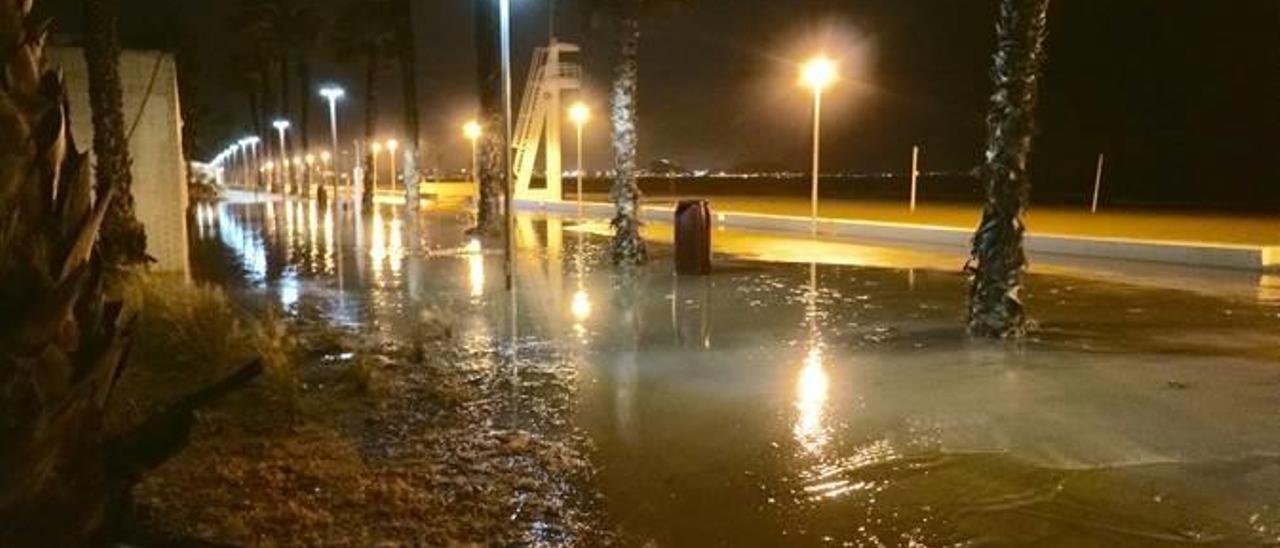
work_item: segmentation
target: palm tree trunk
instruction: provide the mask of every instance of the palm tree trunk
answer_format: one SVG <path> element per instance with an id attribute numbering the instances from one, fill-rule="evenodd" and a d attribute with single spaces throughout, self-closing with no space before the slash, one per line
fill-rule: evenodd
<path id="1" fill-rule="evenodd" d="M 110 189 L 116 195 L 103 226 L 104 253 L 108 256 L 108 263 L 142 263 L 148 260 L 146 253 L 146 235 L 142 225 L 137 221 L 132 194 L 131 162 L 125 128 L 118 63 L 120 52 L 117 25 L 118 0 L 84 0 L 86 36 L 84 52 L 88 73 L 91 114 L 94 133 L 95 176 L 98 192 L 103 195 Z"/>
<path id="2" fill-rule="evenodd" d="M 647 248 L 639 233 L 640 226 L 639 209 L 642 197 L 636 176 L 638 148 L 637 115 L 638 58 L 640 34 L 638 7 L 636 0 L 626 0 L 621 7 L 617 38 L 618 48 L 612 92 L 611 116 L 615 162 L 615 176 L 610 194 L 616 210 L 612 225 L 615 232 L 611 247 L 612 260 L 616 264 L 625 266 L 641 264 L 647 260 Z"/>
<path id="3" fill-rule="evenodd" d="M 374 197 L 373 176 L 376 166 L 370 144 L 374 143 L 378 110 L 377 81 L 377 74 L 381 57 L 377 47 L 370 47 L 366 54 L 366 69 L 364 86 L 365 114 L 365 149 L 362 202 L 366 206 L 372 206 Z"/>
<path id="4" fill-rule="evenodd" d="M 312 73 L 310 63 L 304 54 L 298 62 L 298 75 L 300 86 L 299 125 L 298 136 L 302 152 L 305 156 L 311 149 L 309 143 L 310 129 L 310 111 L 311 101 L 308 95 L 313 89 Z M 309 196 L 312 183 L 311 176 L 311 166 L 307 165 L 304 169 L 301 192 L 302 196 Z"/>
<path id="5" fill-rule="evenodd" d="M 1031 150 L 1038 85 L 1045 56 L 1048 0 L 1001 0 L 997 23 L 997 49 L 993 61 L 994 91 L 987 120 L 988 132 L 984 171 L 987 195 L 982 217 L 973 240 L 972 255 L 966 268 L 972 275 L 968 325 L 973 335 L 999 338 L 1020 336 L 1025 330 L 1025 312 L 1019 295 L 1026 262 L 1023 246 L 1024 221 L 1023 214 L 1028 202 L 1030 186 L 1027 171 L 1027 162 Z"/>
<path id="6" fill-rule="evenodd" d="M 278 63 L 280 108 L 279 114 L 283 117 L 287 117 L 292 111 L 292 103 L 290 95 L 291 88 L 290 65 L 290 60 L 287 54 L 279 54 Z M 286 176 L 286 188 L 281 190 L 282 194 L 297 192 L 297 170 L 291 161 L 294 156 L 287 137 L 285 147 L 281 154 L 285 169 L 283 172 Z"/>
<path id="7" fill-rule="evenodd" d="M 416 41 L 413 20 L 412 2 L 408 0 L 399 0 L 399 24 L 395 32 L 404 107 L 404 125 L 408 143 L 415 152 L 421 147 L 420 139 L 420 121 L 418 99 L 418 87 L 416 65 Z"/>
<path id="8" fill-rule="evenodd" d="M 496 234 L 501 226 L 500 206 L 504 180 L 502 129 L 502 98 L 498 40 L 497 3 L 492 0 L 478 0 L 473 3 L 475 22 L 475 43 L 477 59 L 477 91 L 479 95 L 479 121 L 484 129 L 477 145 L 478 206 L 476 224 L 469 232 L 482 235 Z"/>

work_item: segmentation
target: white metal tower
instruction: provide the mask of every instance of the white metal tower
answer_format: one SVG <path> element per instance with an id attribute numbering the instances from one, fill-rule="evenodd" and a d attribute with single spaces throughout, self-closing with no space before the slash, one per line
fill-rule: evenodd
<path id="1" fill-rule="evenodd" d="M 561 96 L 563 91 L 581 89 L 581 70 L 580 65 L 563 60 L 567 55 L 579 52 L 579 46 L 558 41 L 553 38 L 549 46 L 535 49 L 514 133 L 514 155 L 513 168 L 516 181 L 515 198 L 548 201 L 562 200 L 561 124 L 562 120 Z M 540 145 L 545 132 L 545 187 L 532 189 L 531 184 Z"/>

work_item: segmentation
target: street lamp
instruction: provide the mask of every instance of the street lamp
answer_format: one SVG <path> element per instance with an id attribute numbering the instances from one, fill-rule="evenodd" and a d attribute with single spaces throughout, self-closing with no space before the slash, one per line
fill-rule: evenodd
<path id="1" fill-rule="evenodd" d="M 250 148 L 251 160 L 251 172 L 262 173 L 259 168 L 261 163 L 258 154 L 258 146 L 262 140 L 257 136 L 246 136 L 244 140 Z M 261 180 L 260 176 L 255 176 L 254 186 L 256 191 L 261 186 Z"/>
<path id="2" fill-rule="evenodd" d="M 463 125 L 463 135 L 470 141 L 471 147 L 471 179 L 478 184 L 478 176 L 477 143 L 478 139 L 482 134 L 482 128 L 480 124 L 474 120 L 470 120 Z M 477 189 L 477 197 L 478 195 L 478 187 Z"/>
<path id="3" fill-rule="evenodd" d="M 340 87 L 333 85 L 322 87 L 319 94 L 328 101 L 330 118 L 331 134 L 331 151 L 334 158 L 338 157 L 337 117 L 336 112 L 336 103 L 345 96 L 345 91 Z M 333 184 L 334 193 L 336 199 L 337 187 L 337 177 L 335 176 Z"/>
<path id="4" fill-rule="evenodd" d="M 315 154 L 308 153 L 304 158 L 306 169 L 307 177 L 310 178 L 314 171 L 314 167 L 316 160 Z"/>
<path id="5" fill-rule="evenodd" d="M 837 77 L 837 71 L 835 63 L 822 55 L 813 58 L 804 65 L 801 79 L 804 84 L 812 89 L 814 96 L 813 119 L 813 147 L 811 197 L 811 233 L 816 237 L 817 231 L 818 199 L 819 189 L 821 104 L 822 93 Z"/>
<path id="6" fill-rule="evenodd" d="M 378 187 L 378 156 L 381 152 L 383 147 L 381 143 L 375 141 L 375 142 L 370 143 L 370 152 L 372 157 L 371 168 L 371 182 L 372 188 L 375 192 Z"/>
<path id="7" fill-rule="evenodd" d="M 582 218 L 583 198 L 583 179 L 584 175 L 583 170 L 583 127 L 590 117 L 590 108 L 584 103 L 580 101 L 573 104 L 569 110 L 569 116 L 576 126 L 577 136 L 577 205 L 579 218 Z"/>
<path id="8" fill-rule="evenodd" d="M 279 141 L 278 159 L 280 160 L 281 168 L 280 175 L 281 187 L 287 186 L 288 182 L 292 180 L 292 172 L 289 168 L 288 155 L 286 145 L 286 132 L 291 126 L 290 122 L 279 118 L 272 123 L 273 127 L 277 130 Z M 283 193 L 287 193 L 287 189 L 282 188 Z"/>
<path id="9" fill-rule="evenodd" d="M 514 295 L 515 286 L 514 257 L 515 252 L 513 207 L 514 189 L 512 178 L 512 89 L 510 0 L 499 0 L 501 66 L 501 76 L 503 119 L 503 149 L 504 197 L 504 236 L 505 258 L 504 263 L 505 289 Z"/>
<path id="10" fill-rule="evenodd" d="M 399 146 L 397 139 L 389 139 L 386 144 L 390 161 L 391 173 L 390 171 L 391 189 L 395 189 L 397 184 L 396 161 L 396 152 Z"/>

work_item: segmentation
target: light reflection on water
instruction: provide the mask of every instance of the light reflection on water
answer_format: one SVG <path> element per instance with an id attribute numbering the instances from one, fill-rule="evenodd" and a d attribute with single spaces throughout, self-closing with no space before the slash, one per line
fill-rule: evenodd
<path id="1" fill-rule="evenodd" d="M 520 365 L 578 387 L 578 422 L 599 448 L 602 470 L 597 480 L 612 513 L 636 533 L 664 545 L 908 544 L 1031 543 L 1075 537 L 1095 545 L 1151 544 L 1155 535 L 1238 534 L 1241 527 L 1276 531 L 1280 514 L 1261 503 L 1280 499 L 1280 465 L 1264 460 L 1246 467 L 1231 459 L 1280 448 L 1280 442 L 1239 406 L 1266 412 L 1271 365 L 1242 385 L 1215 361 L 1160 354 L 1149 363 L 1115 355 L 1028 346 L 1015 356 L 1001 349 L 954 343 L 964 280 L 955 274 L 912 268 L 893 270 L 808 264 L 808 273 L 797 266 L 719 260 L 717 274 L 707 278 L 673 278 L 663 247 L 655 246 L 656 263 L 634 279 L 623 279 L 601 258 L 607 243 L 586 229 L 554 219 L 519 217 L 519 347 L 561 347 L 570 373 L 528 351 Z M 506 338 L 508 308 L 501 286 L 501 246 L 465 238 L 457 212 L 419 214 L 385 204 L 364 212 L 350 204 L 306 203 L 198 205 L 194 217 L 196 237 L 232 251 L 244 279 L 288 310 L 317 299 L 328 303 L 328 319 L 411 337 L 427 316 L 451 322 L 462 345 L 475 350 L 477 368 L 501 367 L 484 349 Z M 1174 376 L 1194 389 L 1176 392 L 1161 388 Z M 1215 425 L 1239 425 L 1230 437 Z"/>

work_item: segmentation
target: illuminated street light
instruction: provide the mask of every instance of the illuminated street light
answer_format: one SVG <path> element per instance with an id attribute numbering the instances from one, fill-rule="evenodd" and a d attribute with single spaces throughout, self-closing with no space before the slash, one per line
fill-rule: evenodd
<path id="1" fill-rule="evenodd" d="M 391 187 L 394 191 L 398 182 L 396 168 L 396 152 L 399 146 L 397 139 L 389 139 L 386 143 L 386 147 L 388 151 L 388 155 L 390 159 L 391 172 L 390 173 Z"/>
<path id="2" fill-rule="evenodd" d="M 286 185 L 292 181 L 292 172 L 289 168 L 288 157 L 286 143 L 286 133 L 292 124 L 286 120 L 281 119 L 273 121 L 272 125 L 277 131 L 279 139 L 279 148 L 277 154 L 281 168 L 279 175 L 279 179 L 282 192 L 287 193 Z"/>
<path id="3" fill-rule="evenodd" d="M 471 176 L 473 181 L 477 183 L 477 197 L 479 196 L 478 181 L 478 160 L 477 143 L 479 138 L 482 134 L 482 127 L 476 120 L 470 120 L 463 125 L 463 131 L 464 137 L 470 141 L 471 147 Z"/>
<path id="4" fill-rule="evenodd" d="M 823 91 L 834 82 L 837 77 L 837 71 L 835 63 L 824 56 L 818 56 L 813 58 L 805 64 L 802 70 L 802 82 L 812 89 L 814 97 L 813 120 L 813 150 L 811 196 L 811 232 L 815 237 L 817 233 L 818 198 L 819 193 L 820 145 L 821 101 Z"/>
<path id="5" fill-rule="evenodd" d="M 331 134 L 331 152 L 334 158 L 338 158 L 337 116 L 336 103 L 345 96 L 345 90 L 337 86 L 332 85 L 323 87 L 320 91 L 320 95 L 328 101 L 330 118 Z M 337 194 L 337 177 L 335 177 L 333 184 L 334 195 L 336 200 Z"/>
<path id="6" fill-rule="evenodd" d="M 378 156 L 381 152 L 383 148 L 382 144 L 375 141 L 370 144 L 370 150 L 372 158 L 371 172 L 372 182 L 372 187 L 375 191 L 378 187 Z"/>
<path id="7" fill-rule="evenodd" d="M 580 101 L 573 104 L 569 110 L 569 117 L 576 127 L 577 137 L 577 205 L 579 218 L 581 218 L 583 213 L 583 179 L 584 175 L 583 168 L 583 128 L 590 117 L 590 108 L 584 103 Z"/>

